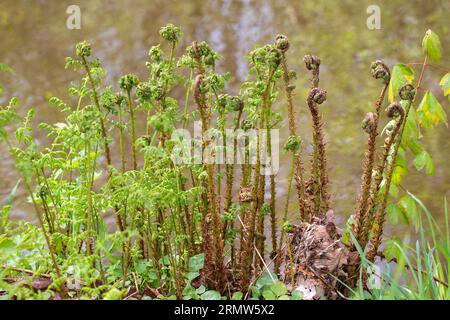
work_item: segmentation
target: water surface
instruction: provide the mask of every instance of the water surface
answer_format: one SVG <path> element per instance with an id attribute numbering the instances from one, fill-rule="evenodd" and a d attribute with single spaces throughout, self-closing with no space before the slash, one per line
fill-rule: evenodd
<path id="1" fill-rule="evenodd" d="M 247 73 L 247 63 L 244 55 L 256 45 L 272 42 L 277 33 L 287 34 L 291 42 L 289 53 L 290 67 L 298 72 L 299 77 L 295 99 L 300 132 L 307 144 L 311 140 L 310 121 L 305 102 L 308 91 L 308 76 L 302 62 L 303 54 L 316 54 L 322 58 L 321 86 L 328 90 L 328 100 L 322 107 L 328 143 L 328 154 L 333 195 L 333 206 L 341 221 L 352 212 L 361 176 L 361 166 L 366 138 L 359 127 L 366 111 L 371 111 L 382 84 L 370 77 L 369 68 L 371 60 L 382 59 L 391 66 L 398 62 L 419 62 L 422 56 L 420 45 L 424 33 L 429 27 L 441 36 L 444 52 L 443 65 L 450 66 L 449 23 L 450 2 L 433 0 L 418 2 L 394 0 L 380 4 L 382 30 L 369 30 L 366 26 L 366 9 L 373 1 L 320 1 L 218 0 L 164 1 L 133 0 L 109 1 L 91 0 L 87 1 L 1 0 L 0 5 L 0 62 L 9 64 L 15 71 L 15 76 L 0 75 L 0 82 L 6 86 L 3 98 L 14 95 L 20 98 L 22 111 L 33 105 L 37 111 L 36 123 L 43 122 L 55 123 L 64 119 L 47 102 L 52 95 L 67 99 L 67 86 L 78 79 L 78 74 L 64 68 L 64 57 L 73 54 L 74 44 L 84 38 L 92 42 L 95 55 L 100 58 L 108 72 L 107 82 L 115 86 L 119 75 L 132 72 L 143 78 L 147 75 L 145 65 L 148 49 L 159 41 L 158 28 L 169 22 L 180 25 L 184 34 L 181 44 L 182 49 L 194 40 L 207 40 L 223 57 L 217 68 L 222 72 L 229 71 L 234 75 L 229 92 L 236 94 Z M 438 219 L 443 217 L 443 198 L 450 191 L 450 167 L 447 162 L 450 155 L 450 136 L 448 128 L 443 126 L 433 132 L 424 132 L 424 141 L 437 166 L 435 177 L 428 177 L 412 168 L 403 186 L 423 199 Z M 0 204 L 4 200 L 18 179 L 5 147 L 2 143 L 0 147 Z M 82 12 L 82 30 L 67 30 L 66 25 L 66 8 L 72 4 L 79 4 Z M 430 69 L 425 76 L 426 87 L 434 92 L 448 112 L 448 101 L 442 97 L 438 84 L 440 71 Z M 22 190 L 14 202 L 14 215 L 18 218 L 31 218 L 30 207 Z M 278 194 L 283 198 L 289 159 L 284 155 L 281 161 L 282 170 L 277 178 L 280 183 Z M 276 106 L 284 113 L 286 106 L 284 100 Z M 45 137 L 39 134 L 36 138 L 45 145 Z M 288 132 L 284 128 L 281 136 L 286 137 Z"/>

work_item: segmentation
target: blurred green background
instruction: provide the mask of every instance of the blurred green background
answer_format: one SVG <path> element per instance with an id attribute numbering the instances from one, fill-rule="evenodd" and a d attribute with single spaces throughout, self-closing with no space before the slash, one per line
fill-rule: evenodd
<path id="1" fill-rule="evenodd" d="M 298 72 L 297 92 L 295 97 L 300 131 L 307 144 L 311 141 L 310 118 L 304 101 L 308 91 L 308 75 L 302 61 L 303 54 L 316 54 L 322 59 L 321 86 L 328 90 L 328 100 L 322 107 L 328 144 L 328 153 L 333 193 L 333 206 L 341 221 L 352 212 L 359 187 L 362 161 L 366 138 L 359 126 L 366 111 L 371 111 L 382 85 L 372 78 L 369 71 L 370 62 L 382 58 L 391 68 L 395 63 L 421 62 L 421 40 L 428 27 L 440 36 L 443 47 L 443 66 L 449 68 L 450 2 L 434 0 L 424 1 L 370 1 L 214 0 L 187 0 L 183 1 L 151 0 L 90 1 L 0 0 L 0 62 L 9 64 L 15 71 L 15 76 L 0 75 L 0 82 L 6 87 L 0 102 L 13 95 L 18 96 L 23 109 L 33 106 L 38 110 L 36 123 L 44 121 L 52 123 L 61 121 L 62 117 L 47 102 L 52 95 L 68 99 L 67 88 L 70 82 L 79 79 L 79 74 L 63 68 L 65 56 L 73 55 L 75 42 L 85 39 L 92 42 L 95 56 L 99 57 L 108 72 L 107 82 L 115 86 L 119 75 L 132 72 L 143 78 L 148 74 L 145 65 L 148 49 L 160 41 L 158 29 L 169 22 L 181 26 L 184 35 L 179 47 L 184 47 L 194 40 L 207 40 L 223 57 L 217 69 L 222 72 L 229 71 L 234 75 L 229 92 L 236 94 L 247 73 L 248 67 L 245 56 L 256 44 L 272 43 L 276 34 L 283 33 L 289 37 L 291 45 L 288 55 L 290 67 Z M 404 187 L 419 196 L 436 216 L 443 218 L 443 198 L 450 191 L 450 133 L 448 127 L 442 126 L 432 132 L 423 132 L 427 150 L 431 153 L 437 167 L 435 176 L 429 177 L 411 167 L 410 173 L 404 183 Z M 4 144 L 0 145 L 0 204 L 18 180 Z M 448 100 L 443 97 L 438 83 L 443 71 L 427 69 L 425 87 L 435 93 L 448 113 Z M 66 29 L 67 7 L 73 4 L 81 6 L 81 30 Z M 369 30 L 366 25 L 367 7 L 373 4 L 381 8 L 381 30 Z M 28 218 L 28 206 L 24 195 L 20 194 L 15 202 L 15 218 Z M 281 158 L 281 171 L 277 178 L 280 183 L 278 195 L 284 196 L 288 168 L 287 157 Z M 276 106 L 283 113 L 286 107 L 283 99 Z M 36 137 L 45 145 L 45 135 Z M 173 94 L 182 98 L 181 91 L 175 90 Z M 284 128 L 281 137 L 287 137 Z"/>

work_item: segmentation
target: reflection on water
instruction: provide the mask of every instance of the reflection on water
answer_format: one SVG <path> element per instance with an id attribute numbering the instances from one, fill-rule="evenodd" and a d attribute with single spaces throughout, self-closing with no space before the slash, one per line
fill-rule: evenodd
<path id="1" fill-rule="evenodd" d="M 108 82 L 113 85 L 121 74 L 132 72 L 141 77 L 146 77 L 145 63 L 149 47 L 159 41 L 158 28 L 169 22 L 180 25 L 184 34 L 182 48 L 194 40 L 207 40 L 223 57 L 218 67 L 220 71 L 230 71 L 234 76 L 230 91 L 237 93 L 247 71 L 247 62 L 243 56 L 257 44 L 272 42 L 277 33 L 285 33 L 292 43 L 289 52 L 290 65 L 299 75 L 296 100 L 299 127 L 303 138 L 310 142 L 310 122 L 305 103 L 308 86 L 306 71 L 301 60 L 306 53 L 320 55 L 322 63 L 321 85 L 328 90 L 328 100 L 322 107 L 327 133 L 335 211 L 343 218 L 352 212 L 361 173 L 361 163 L 366 138 L 359 127 L 365 112 L 371 109 L 380 89 L 380 83 L 372 79 L 369 73 L 370 62 L 381 58 L 390 65 L 400 62 L 415 62 L 421 58 L 420 41 L 426 29 L 431 28 L 440 35 L 445 53 L 449 52 L 449 28 L 445 13 L 450 9 L 450 2 L 433 0 L 416 3 L 394 0 L 381 4 L 382 30 L 368 30 L 366 26 L 366 8 L 373 1 L 329 1 L 209 0 L 173 1 L 163 0 L 77 1 L 82 10 L 82 30 L 70 30 L 66 28 L 66 8 L 74 1 L 22 0 L 2 0 L 0 4 L 0 62 L 10 64 L 16 72 L 13 78 L 0 75 L 0 82 L 5 85 L 4 97 L 15 95 L 19 97 L 22 107 L 33 106 L 37 109 L 37 123 L 43 121 L 54 123 L 63 119 L 46 101 L 53 95 L 68 99 L 66 89 L 70 82 L 76 80 L 78 75 L 64 68 L 64 57 L 73 54 L 74 43 L 86 38 L 93 43 L 95 55 L 101 59 L 108 72 Z M 450 136 L 447 128 L 442 127 L 429 135 L 425 132 L 426 144 L 436 163 L 437 170 L 435 177 L 427 177 L 411 168 L 412 174 L 405 183 L 409 190 L 421 197 L 436 215 L 443 216 L 442 199 L 450 191 L 450 168 L 447 164 L 450 147 Z M 5 198 L 18 179 L 4 145 L 0 145 L 0 202 Z M 15 202 L 17 217 L 28 217 L 29 208 L 22 193 Z M 429 70 L 424 81 L 438 95 L 438 71 Z M 288 157 L 281 158 L 282 170 L 278 177 L 281 186 L 285 185 Z M 443 65 L 450 66 L 449 56 L 444 54 Z M 287 106 L 282 101 L 276 106 L 283 112 Z M 285 188 L 280 187 L 278 193 L 282 198 Z M 288 132 L 282 132 L 280 136 L 286 138 Z M 39 141 L 44 142 L 44 136 L 38 136 Z M 442 99 L 443 106 L 449 102 Z M 176 96 L 182 93 L 174 90 Z"/>

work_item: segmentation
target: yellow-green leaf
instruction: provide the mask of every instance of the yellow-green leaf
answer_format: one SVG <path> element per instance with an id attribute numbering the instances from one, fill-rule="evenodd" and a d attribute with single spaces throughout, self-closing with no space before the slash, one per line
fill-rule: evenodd
<path id="1" fill-rule="evenodd" d="M 400 200 L 398 204 L 399 206 L 405 214 L 405 215 L 410 223 L 412 223 L 417 229 L 419 222 L 419 211 L 417 207 L 416 202 L 411 196 L 407 195 Z"/>
<path id="2" fill-rule="evenodd" d="M 404 85 L 408 83 L 412 83 L 414 79 L 414 70 L 410 67 L 406 65 L 402 64 L 398 64 L 393 67 L 390 81 L 389 85 L 388 96 L 389 101 L 392 102 L 394 101 L 395 97 L 398 94 L 398 90 Z"/>
<path id="3" fill-rule="evenodd" d="M 423 39 L 422 43 L 422 47 L 423 51 L 431 60 L 436 62 L 440 62 L 442 55 L 442 48 L 440 40 L 438 35 L 431 30 L 429 29 L 426 33 Z"/>
<path id="4" fill-rule="evenodd" d="M 392 178 L 392 180 L 391 178 L 393 184 L 398 185 L 401 183 L 403 177 L 407 172 L 408 171 L 404 168 L 400 166 L 396 166 L 393 171 Z"/>
<path id="5" fill-rule="evenodd" d="M 239 291 L 238 292 L 234 292 L 232 296 L 231 300 L 242 300 L 243 296 L 243 293 Z"/>
<path id="6" fill-rule="evenodd" d="M 401 218 L 402 212 L 401 210 L 396 204 L 392 203 L 387 206 L 387 215 L 389 219 L 392 224 L 397 224 L 399 219 L 400 216 Z"/>
<path id="7" fill-rule="evenodd" d="M 123 291 L 117 289 L 117 288 L 113 288 L 104 294 L 103 299 L 104 300 L 121 300 L 123 296 Z"/>
<path id="8" fill-rule="evenodd" d="M 276 296 L 281 296 L 285 294 L 286 294 L 287 290 L 286 286 L 283 282 L 279 281 L 277 281 L 271 285 L 270 288 Z"/>
<path id="9" fill-rule="evenodd" d="M 433 163 L 432 159 L 429 153 L 424 150 L 416 156 L 414 160 L 414 164 L 417 170 L 421 170 L 425 167 L 427 176 L 428 175 L 434 175 L 435 171 L 435 167 Z"/>
<path id="10" fill-rule="evenodd" d="M 10 251 L 13 251 L 16 246 L 16 245 L 14 242 L 14 241 L 2 234 L 1 236 L 0 234 L 0 250 L 2 253 L 6 253 Z"/>
<path id="11" fill-rule="evenodd" d="M 388 260 L 392 259 L 396 259 L 398 263 L 400 261 L 398 260 L 403 260 L 402 250 L 400 248 L 404 247 L 402 242 L 399 238 L 395 237 L 392 237 L 394 238 L 388 240 L 387 242 L 383 253 Z"/>
<path id="12" fill-rule="evenodd" d="M 424 96 L 417 110 L 417 114 L 420 124 L 424 127 L 434 127 L 441 123 L 445 123 L 447 126 L 447 117 L 442 107 L 439 102 L 433 94 L 429 91 L 427 91 Z"/>
<path id="13" fill-rule="evenodd" d="M 422 153 L 423 147 L 421 143 L 420 143 L 418 139 L 414 138 L 410 138 L 409 140 L 408 138 L 407 145 L 408 147 L 412 152 L 415 155 L 419 154 L 421 151 Z"/>
<path id="14" fill-rule="evenodd" d="M 420 138 L 420 134 L 419 127 L 417 123 L 417 116 L 416 111 L 414 108 L 410 108 L 407 119 L 405 124 L 403 136 L 407 139 L 414 138 Z M 403 100 L 401 102 L 402 107 L 405 109 L 407 102 Z"/>
<path id="15" fill-rule="evenodd" d="M 217 291 L 213 290 L 209 290 L 205 292 L 201 295 L 201 300 L 221 300 L 221 294 Z"/>
<path id="16" fill-rule="evenodd" d="M 444 75 L 440 81 L 440 84 L 443 90 L 444 94 L 444 96 L 449 96 L 449 100 L 450 98 L 450 73 L 448 73 Z"/>
<path id="17" fill-rule="evenodd" d="M 265 300 L 278 300 L 275 298 L 277 298 L 274 293 L 270 290 L 266 290 L 264 291 L 263 292 L 263 296 Z"/>

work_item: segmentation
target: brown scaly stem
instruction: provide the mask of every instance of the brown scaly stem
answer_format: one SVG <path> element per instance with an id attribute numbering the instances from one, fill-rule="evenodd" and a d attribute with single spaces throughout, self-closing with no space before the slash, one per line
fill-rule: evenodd
<path id="1" fill-rule="evenodd" d="M 384 193 L 374 221 L 372 233 L 373 234 L 370 240 L 370 247 L 367 255 L 367 259 L 373 262 L 376 255 L 382 238 L 384 221 L 385 220 L 387 201 L 392 179 L 392 175 L 395 168 L 395 163 L 402 140 L 404 131 L 407 121 L 408 114 L 416 96 L 415 89 L 412 85 L 408 84 L 400 88 L 400 96 L 403 100 L 407 100 L 407 104 L 405 108 L 403 120 L 400 130 L 398 134 L 393 148 L 392 159 L 386 174 L 386 180 Z M 426 64 L 426 57 L 425 59 L 424 66 L 419 79 L 418 86 L 420 85 L 423 76 L 423 72 Z"/>
<path id="2" fill-rule="evenodd" d="M 358 242 L 360 242 L 363 237 L 362 232 L 363 232 L 367 217 L 366 217 L 368 205 L 368 201 L 370 194 L 370 188 L 372 183 L 373 167 L 376 145 L 376 139 L 378 135 L 378 124 L 381 105 L 384 99 L 390 80 L 390 73 L 389 68 L 381 61 L 379 60 L 372 63 L 371 68 L 373 77 L 377 79 L 381 78 L 384 82 L 383 88 L 378 98 L 375 103 L 375 113 L 370 113 L 370 119 L 367 119 L 366 126 L 364 129 L 369 134 L 367 151 L 365 153 L 365 157 L 363 167 L 362 183 L 360 189 L 360 193 L 355 212 L 355 222 L 353 231 Z"/>
<path id="3" fill-rule="evenodd" d="M 122 107 L 122 103 L 126 98 L 119 93 L 116 97 L 116 102 L 118 109 L 118 117 L 119 139 L 120 150 L 121 166 L 121 173 L 124 174 L 125 172 L 125 164 L 126 164 L 125 160 L 124 141 L 123 128 L 124 128 L 122 111 L 123 111 Z M 118 205 L 114 205 L 116 224 L 119 230 L 123 232 L 125 228 L 126 218 L 122 219 L 119 213 L 120 209 Z M 112 192 L 114 192 L 115 188 L 114 186 L 111 186 Z"/>
<path id="4" fill-rule="evenodd" d="M 253 249 L 252 251 L 253 244 L 255 219 L 252 213 L 253 209 L 256 205 L 256 199 L 254 196 L 255 192 L 249 188 L 242 188 L 240 194 L 240 202 L 243 203 L 248 202 L 250 206 L 246 206 L 243 211 L 245 210 L 243 225 L 241 229 L 241 245 L 239 257 L 240 275 L 240 287 L 242 290 L 246 290 L 250 282 L 251 272 L 251 263 L 253 259 Z"/>
<path id="5" fill-rule="evenodd" d="M 257 204 L 259 207 L 256 216 L 256 220 L 255 224 L 256 228 L 255 237 L 255 246 L 262 256 L 264 256 L 264 246 L 265 238 L 264 234 L 265 216 L 261 209 L 264 203 L 265 188 L 266 180 L 265 175 L 261 175 L 259 185 L 260 189 L 258 197 L 261 202 Z M 255 268 L 259 268 L 263 266 L 261 260 L 255 259 Z"/>
<path id="6" fill-rule="evenodd" d="M 252 193 L 252 200 L 250 209 L 246 212 L 245 217 L 244 224 L 241 236 L 241 242 L 242 240 L 240 261 L 241 267 L 241 283 L 240 285 L 242 290 L 246 290 L 249 284 L 251 275 L 251 264 L 253 260 L 253 247 L 257 212 L 260 206 L 260 200 L 259 198 L 261 189 L 260 186 L 260 160 L 260 136 L 258 132 L 257 136 L 256 161 L 253 177 L 254 177 L 253 187 L 250 192 Z"/>
<path id="7" fill-rule="evenodd" d="M 323 139 L 319 139 L 318 152 L 318 163 L 320 183 L 320 192 L 321 196 L 320 211 L 320 215 L 323 216 L 327 213 L 330 208 L 330 196 L 328 192 L 329 181 L 327 161 L 326 155 L 325 150 L 326 152 L 326 145 Z M 321 127 L 322 129 L 323 123 Z"/>
<path id="8" fill-rule="evenodd" d="M 381 242 L 381 238 L 383 231 L 383 226 L 386 212 L 387 200 L 392 179 L 392 175 L 395 167 L 395 160 L 398 153 L 396 148 L 393 155 L 392 160 L 386 173 L 386 179 L 385 190 L 382 196 L 381 204 L 377 212 L 373 226 L 374 226 L 373 235 L 370 241 L 371 242 L 371 246 L 367 254 L 367 259 L 370 261 L 374 261 L 375 256 L 378 248 Z"/>
<path id="9" fill-rule="evenodd" d="M 252 192 L 252 201 L 250 211 L 246 213 L 244 221 L 245 229 L 242 234 L 241 255 L 240 259 L 241 269 L 241 281 L 240 286 L 242 290 L 247 290 L 251 274 L 251 269 L 253 258 L 253 249 L 255 234 L 255 228 L 260 207 L 264 201 L 264 185 L 264 177 L 261 173 L 261 141 L 260 132 L 258 132 L 256 136 L 256 162 L 254 167 L 253 176 L 254 179 Z M 271 66 L 265 84 L 265 90 L 262 96 L 263 103 L 262 111 L 260 114 L 259 128 L 263 128 L 265 121 L 265 112 L 268 102 L 271 85 L 270 87 L 275 70 Z"/>
<path id="10" fill-rule="evenodd" d="M 85 151 L 88 156 L 86 160 L 86 181 L 87 187 L 86 185 L 87 196 L 86 194 L 88 204 L 88 208 L 86 211 L 86 228 L 87 236 L 86 247 L 87 255 L 92 255 L 94 250 L 93 249 L 94 244 L 93 239 L 93 230 L 94 212 L 94 208 L 92 196 L 92 192 L 93 182 L 91 179 L 94 170 L 92 170 L 90 160 L 91 149 L 89 141 L 86 141 Z"/>
<path id="11" fill-rule="evenodd" d="M 322 139 L 320 146 L 317 150 L 314 150 L 311 162 L 311 177 L 308 184 L 309 188 L 308 193 L 310 194 L 310 198 L 308 202 L 309 211 L 311 212 L 311 215 L 324 214 L 330 209 L 330 198 L 327 190 L 328 188 L 329 180 L 327 170 L 325 151 L 325 144 Z M 305 55 L 303 60 L 307 69 L 312 72 L 311 83 L 311 88 L 313 89 L 318 88 L 319 84 L 320 65 L 321 61 L 319 57 L 312 55 Z M 321 122 L 315 123 L 314 122 L 321 119 L 313 119 L 313 125 L 318 129 L 315 130 L 320 130 L 323 125 Z"/>
<path id="12" fill-rule="evenodd" d="M 118 118 L 119 124 L 118 122 L 119 132 L 119 141 L 120 149 L 121 167 L 121 174 L 125 173 L 125 167 L 126 163 L 125 160 L 124 141 L 123 127 L 122 108 L 121 101 L 118 101 L 117 106 L 118 104 Z"/>
<path id="13" fill-rule="evenodd" d="M 159 111 L 163 112 L 166 108 L 166 97 L 168 93 L 169 85 L 169 79 L 166 79 L 163 86 L 162 93 L 159 99 L 158 98 L 158 102 L 160 106 Z M 172 72 L 174 56 L 176 44 L 176 42 L 171 42 L 171 46 L 169 58 L 168 63 L 168 70 L 170 74 Z M 165 147 L 165 143 L 168 138 L 166 133 L 167 132 L 161 131 L 159 135 L 159 139 L 162 146 Z"/>
<path id="14" fill-rule="evenodd" d="M 377 212 L 374 225 L 373 235 L 370 241 L 371 245 L 368 252 L 367 257 L 369 261 L 373 261 L 377 254 L 379 245 L 380 245 L 383 231 L 383 226 L 386 212 L 385 212 L 393 171 L 394 171 L 396 158 L 402 141 L 404 131 L 407 121 L 409 111 L 416 98 L 416 89 L 420 87 L 424 74 L 427 63 L 428 56 L 426 54 L 422 67 L 416 88 L 409 84 L 404 85 L 399 91 L 400 99 L 406 100 L 407 104 L 405 108 L 403 124 L 402 125 L 393 149 L 392 159 L 390 167 L 386 175 L 386 183 L 385 190 L 380 207 Z"/>
<path id="15" fill-rule="evenodd" d="M 220 289 L 223 279 L 224 281 L 222 247 L 223 246 L 221 224 L 217 209 L 218 205 L 215 194 L 215 175 L 214 164 L 204 164 L 207 175 L 206 181 L 203 184 L 206 191 L 203 196 L 204 206 L 202 232 L 205 257 L 205 262 L 201 274 L 202 279 L 209 288 Z M 201 90 L 205 72 L 202 59 L 201 53 L 196 42 L 192 43 L 192 52 L 193 56 L 196 61 L 196 74 L 194 86 L 194 99 L 200 112 L 202 123 L 202 154 L 208 143 L 206 140 L 205 133 L 208 130 L 210 121 L 210 108 L 207 104 L 205 95 Z"/>
<path id="16" fill-rule="evenodd" d="M 128 105 L 129 107 L 131 126 L 131 131 L 132 149 L 133 169 L 133 170 L 137 170 L 137 164 L 136 143 L 135 123 L 135 119 L 134 108 L 132 101 L 131 94 L 131 89 L 128 89 L 127 92 Z"/>
<path id="17" fill-rule="evenodd" d="M 239 201 L 241 205 L 238 212 L 242 215 L 243 224 L 240 232 L 241 236 L 240 247 L 237 255 L 234 259 L 237 263 L 240 269 L 242 270 L 243 260 L 246 256 L 244 251 L 248 232 L 249 228 L 249 224 L 248 217 L 250 213 L 250 209 L 249 207 L 253 201 L 253 192 L 251 187 L 249 187 L 249 182 L 251 178 L 249 175 L 250 171 L 249 166 L 249 138 L 246 136 L 244 136 L 245 142 L 245 158 L 244 162 L 241 166 L 242 171 L 242 175 L 239 193 Z"/>
<path id="18" fill-rule="evenodd" d="M 91 71 L 85 56 L 81 56 L 82 62 L 88 76 L 88 77 L 93 95 L 95 104 L 101 116 L 100 117 L 101 134 L 104 141 L 104 146 L 106 158 L 107 163 L 108 167 L 112 165 L 110 151 L 104 118 L 101 107 L 99 101 L 98 94 L 96 90 L 94 79 L 92 78 Z M 116 208 L 116 223 L 119 229 L 123 231 L 124 227 L 123 224 Z M 109 177 L 111 178 L 111 170 L 108 170 Z"/>
<path id="19" fill-rule="evenodd" d="M 232 193 L 234 177 L 234 165 L 237 160 L 237 138 L 234 134 L 233 143 L 233 164 L 226 164 L 226 181 L 225 200 L 224 198 L 225 203 L 224 212 L 228 212 L 231 207 L 232 201 Z M 234 130 L 235 133 L 237 131 L 240 125 L 241 118 L 243 110 L 243 106 L 242 103 L 236 119 Z M 225 238 L 228 228 L 228 221 L 225 221 L 223 228 L 223 238 Z"/>
<path id="20" fill-rule="evenodd" d="M 282 229 L 279 241 L 277 250 L 272 253 L 272 255 L 275 255 L 275 259 L 274 272 L 279 275 L 280 269 L 280 268 L 283 258 L 281 254 L 282 250 L 282 245 L 284 242 L 285 231 L 286 230 Z M 295 155 L 293 152 L 292 156 L 291 165 L 289 174 L 288 178 L 288 182 L 287 193 L 286 198 L 289 199 L 290 197 L 292 186 L 292 179 L 294 172 Z M 286 201 L 285 204 L 283 218 L 283 226 L 286 221 L 287 221 L 287 217 L 289 209 L 289 201 Z"/>
<path id="21" fill-rule="evenodd" d="M 387 168 L 389 152 L 402 125 L 404 116 L 404 112 L 403 107 L 391 104 L 386 110 L 388 117 L 393 118 L 399 116 L 390 132 L 384 142 L 384 143 L 378 165 L 376 170 L 372 187 L 370 191 L 370 196 L 368 200 L 367 218 L 362 233 L 362 237 L 360 241 L 360 244 L 363 249 L 366 246 L 368 237 L 373 223 L 373 219 L 377 206 L 379 194 L 381 187 L 381 183 L 383 179 L 383 174 L 386 168 Z"/>
<path id="22" fill-rule="evenodd" d="M 320 88 L 312 88 L 307 99 L 307 103 L 311 113 L 313 121 L 313 165 L 312 169 L 314 204 L 312 215 L 317 216 L 323 215 L 327 212 L 320 212 L 321 207 L 329 207 L 328 201 L 328 197 L 326 193 L 327 181 L 328 181 L 327 174 L 324 137 L 322 127 L 323 126 L 320 114 L 317 105 L 323 103 L 326 99 L 326 91 Z M 324 191 L 320 189 L 325 188 Z"/>
<path id="23" fill-rule="evenodd" d="M 262 98 L 263 98 L 262 109 L 260 113 L 260 120 L 257 141 L 257 159 L 254 171 L 254 177 L 258 179 L 258 186 L 253 215 L 255 216 L 257 229 L 256 246 L 259 251 L 263 256 L 264 253 L 264 216 L 260 209 L 264 203 L 265 185 L 265 174 L 261 174 L 262 167 L 261 162 L 261 138 L 260 134 L 268 121 L 267 116 L 268 110 L 270 106 L 270 94 L 272 81 L 276 68 L 270 67 L 266 84 L 266 88 Z"/>
<path id="24" fill-rule="evenodd" d="M 312 72 L 311 83 L 311 89 L 319 87 L 319 79 L 320 67 L 321 61 L 319 57 L 312 55 L 305 55 L 303 59 L 304 62 L 307 69 Z"/>
<path id="25" fill-rule="evenodd" d="M 290 83 L 291 77 L 288 69 L 287 60 L 285 54 L 289 47 L 289 42 L 286 36 L 282 35 L 278 35 L 276 38 L 276 44 L 281 54 L 281 65 L 283 72 L 284 88 L 288 104 L 289 131 L 290 137 L 297 137 L 297 130 L 295 120 L 295 114 L 292 94 L 294 87 Z M 304 184 L 304 175 L 301 157 L 301 151 L 297 150 L 294 154 L 293 160 L 294 162 L 294 176 L 297 192 L 300 216 L 303 221 L 307 220 L 307 215 L 304 204 L 305 185 Z M 288 182 L 289 185 L 291 183 L 291 179 Z M 290 201 L 288 197 L 286 201 Z"/>
<path id="26" fill-rule="evenodd" d="M 249 138 L 248 136 L 244 136 L 244 140 L 245 146 L 244 144 L 245 151 L 244 158 L 244 162 L 241 167 L 242 179 L 241 183 L 241 187 L 248 187 L 250 183 L 251 179 L 251 165 L 249 159 L 250 161 L 250 149 Z M 248 119 L 243 121 L 242 126 L 242 127 L 244 131 L 249 131 L 247 130 L 251 129 L 246 127 L 249 123 Z"/>
<path id="27" fill-rule="evenodd" d="M 272 172 L 273 168 L 271 132 L 270 133 L 271 126 L 270 122 L 271 106 L 271 102 L 269 98 L 267 98 L 267 102 L 262 112 L 265 116 L 261 119 L 266 123 L 261 125 L 260 129 L 265 128 L 266 135 L 264 141 L 266 145 L 267 153 L 270 160 L 270 173 L 269 177 L 270 181 L 270 199 L 269 206 L 270 210 L 272 239 L 276 239 L 276 214 L 275 210 L 276 206 L 275 199 L 276 195 L 275 188 L 275 176 Z M 264 199 L 266 180 L 265 174 L 261 175 L 260 188 L 260 196 L 261 202 L 258 215 L 257 216 L 257 233 L 255 241 L 257 249 L 263 259 L 256 259 L 256 266 L 262 270 L 264 266 L 264 249 L 265 237 L 264 232 L 265 212 L 263 212 L 262 207 L 265 203 Z M 275 89 L 275 82 L 270 82 L 267 84 L 273 88 L 269 90 L 268 97 L 270 97 L 270 92 Z"/>
<path id="28" fill-rule="evenodd" d="M 271 239 L 272 251 L 275 251 L 277 247 L 277 232 L 276 228 L 277 224 L 276 213 L 276 188 L 275 175 L 273 172 L 274 169 L 273 164 L 272 143 L 271 128 L 272 128 L 271 121 L 271 102 L 268 109 L 267 107 L 266 124 L 267 148 L 270 159 L 270 177 L 269 175 L 270 183 L 270 210 L 271 232 Z M 261 239 L 260 251 L 263 256 L 264 254 L 264 242 L 265 238 L 263 236 Z M 260 268 L 263 269 L 263 261 L 260 261 Z M 261 234 L 264 235 L 264 230 L 260 230 Z M 273 85 L 275 88 L 275 83 Z"/>
<path id="29" fill-rule="evenodd" d="M 270 195 L 271 193 L 270 202 L 270 207 L 271 229 L 271 237 L 272 251 L 276 250 L 277 246 L 277 231 L 276 227 L 277 223 L 276 214 L 276 206 L 275 202 L 276 196 L 276 190 L 275 177 L 274 175 L 270 175 Z"/>
<path id="30" fill-rule="evenodd" d="M 111 164 L 111 158 L 110 151 L 107 134 L 106 131 L 104 118 L 100 104 L 94 81 L 88 64 L 85 57 L 83 55 L 81 58 L 89 80 L 94 99 L 95 104 L 98 110 L 101 115 L 100 118 L 100 122 L 102 138 L 104 139 L 104 146 L 107 163 L 108 166 L 112 165 Z"/>

